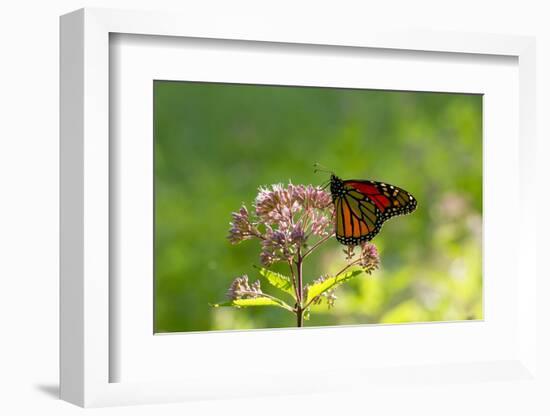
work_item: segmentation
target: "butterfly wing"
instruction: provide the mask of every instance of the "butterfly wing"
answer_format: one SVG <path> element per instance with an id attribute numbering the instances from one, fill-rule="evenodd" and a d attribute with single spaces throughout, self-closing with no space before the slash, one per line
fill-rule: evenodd
<path id="1" fill-rule="evenodd" d="M 373 202 L 359 193 L 351 192 L 335 199 L 336 231 L 336 237 L 339 242 L 346 245 L 356 245 L 363 242 L 369 241 L 380 231 L 380 226 L 379 219 L 381 215 L 380 211 Z"/>
<path id="2" fill-rule="evenodd" d="M 346 189 L 348 189 L 348 193 L 354 194 L 357 192 L 363 195 L 375 204 L 381 213 L 380 221 L 382 223 L 388 219 L 398 215 L 404 215 L 413 212 L 417 206 L 417 201 L 410 193 L 403 189 L 393 185 L 382 182 L 362 180 L 347 180 L 343 182 Z"/>
<path id="3" fill-rule="evenodd" d="M 336 237 L 339 242 L 346 245 L 355 245 L 372 240 L 380 230 L 384 222 L 394 216 L 408 214 L 416 209 L 417 201 L 410 193 L 399 187 L 381 182 L 360 180 L 347 180 L 337 183 L 342 188 L 335 187 L 337 191 L 334 198 L 336 221 Z"/>

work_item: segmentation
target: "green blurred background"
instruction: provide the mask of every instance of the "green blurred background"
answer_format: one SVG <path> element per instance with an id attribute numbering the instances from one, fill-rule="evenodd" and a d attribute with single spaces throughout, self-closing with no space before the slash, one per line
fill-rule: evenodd
<path id="1" fill-rule="evenodd" d="M 482 101 L 481 95 L 316 88 L 154 81 L 155 188 L 155 332 L 169 332 L 284 327 L 295 326 L 295 316 L 279 308 L 215 309 L 208 304 L 225 300 L 225 292 L 234 278 L 246 272 L 252 281 L 260 277 L 252 266 L 259 264 L 259 243 L 252 239 L 233 247 L 226 238 L 232 213 L 244 203 L 250 208 L 259 186 L 277 183 L 311 184 L 319 185 L 328 179 L 328 174 L 313 173 L 312 163 L 320 162 L 344 178 L 381 180 L 400 186 L 411 192 L 418 200 L 418 209 L 411 215 L 389 220 L 374 241 L 381 253 L 381 269 L 370 276 L 362 275 L 336 290 L 337 299 L 334 308 L 314 307 L 306 326 L 482 319 L 481 231 L 482 221 Z M 344 263 L 343 247 L 332 239 L 306 261 L 304 268 L 305 282 L 318 278 L 320 274 L 338 270 Z"/>

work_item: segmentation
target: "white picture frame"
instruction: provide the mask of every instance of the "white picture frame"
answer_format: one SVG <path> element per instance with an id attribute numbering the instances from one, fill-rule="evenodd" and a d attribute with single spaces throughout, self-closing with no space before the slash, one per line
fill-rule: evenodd
<path id="1" fill-rule="evenodd" d="M 528 215 L 529 207 L 535 205 L 533 187 L 535 124 L 535 42 L 529 37 L 477 34 L 380 31 L 359 29 L 336 33 L 321 29 L 304 33 L 300 28 L 272 26 L 244 19 L 238 27 L 222 20 L 206 25 L 183 15 L 97 9 L 83 9 L 61 17 L 61 353 L 61 398 L 81 406 L 98 406 L 192 400 L 202 398 L 238 397 L 259 395 L 308 393 L 354 389 L 368 385 L 370 390 L 389 383 L 410 383 L 414 380 L 424 383 L 461 381 L 481 385 L 482 380 L 537 383 L 536 344 L 536 320 L 535 215 Z M 518 238 L 517 264 L 523 278 L 518 281 L 515 348 L 497 359 L 455 363 L 444 358 L 437 364 L 420 360 L 412 366 L 397 368 L 385 367 L 353 370 L 346 366 L 330 368 L 305 384 L 291 381 L 281 373 L 266 372 L 265 380 L 260 382 L 234 377 L 230 383 L 225 379 L 213 380 L 206 370 L 202 377 L 198 371 L 187 377 L 180 372 L 172 380 L 113 382 L 112 365 L 119 358 L 112 346 L 113 328 L 111 315 L 116 308 L 110 276 L 113 266 L 110 250 L 110 229 L 113 225 L 111 201 L 114 197 L 110 174 L 117 169 L 110 154 L 110 84 L 109 59 L 111 34 L 213 39 L 270 43 L 312 45 L 328 45 L 332 48 L 362 48 L 432 52 L 442 54 L 497 55 L 517 58 L 519 91 L 519 154 L 517 175 L 521 220 Z M 300 337 L 303 332 L 294 331 L 291 336 Z M 419 331 L 412 326 L 400 331 Z M 235 337 L 230 334 L 217 334 L 222 337 Z"/>

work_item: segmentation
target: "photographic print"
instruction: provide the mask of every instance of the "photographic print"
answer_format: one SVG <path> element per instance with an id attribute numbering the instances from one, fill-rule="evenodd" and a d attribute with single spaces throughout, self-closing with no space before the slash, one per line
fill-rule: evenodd
<path id="1" fill-rule="evenodd" d="M 482 95 L 470 94 L 170 81 L 154 81 L 154 151 L 155 227 L 154 320 L 156 333 L 478 320 L 482 318 Z"/>

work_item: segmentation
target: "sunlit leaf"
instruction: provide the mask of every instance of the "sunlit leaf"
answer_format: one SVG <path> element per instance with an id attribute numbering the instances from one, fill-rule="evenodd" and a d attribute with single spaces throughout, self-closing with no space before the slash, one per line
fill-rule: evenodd
<path id="1" fill-rule="evenodd" d="M 265 268 L 258 268 L 260 275 L 264 277 L 272 286 L 289 294 L 296 300 L 296 296 L 292 283 L 291 278 L 276 272 L 274 272 Z"/>
<path id="2" fill-rule="evenodd" d="M 235 307 L 239 308 L 243 307 L 262 306 L 276 306 L 293 312 L 293 309 L 287 304 L 283 301 L 279 299 L 271 297 L 254 297 L 256 298 L 237 299 L 225 302 L 215 304 L 211 304 L 212 307 Z"/>
<path id="3" fill-rule="evenodd" d="M 362 273 L 362 270 L 353 270 L 336 276 L 330 277 L 321 282 L 309 286 L 307 295 L 306 304 L 308 304 L 315 299 L 315 298 L 332 289 L 358 275 Z"/>

